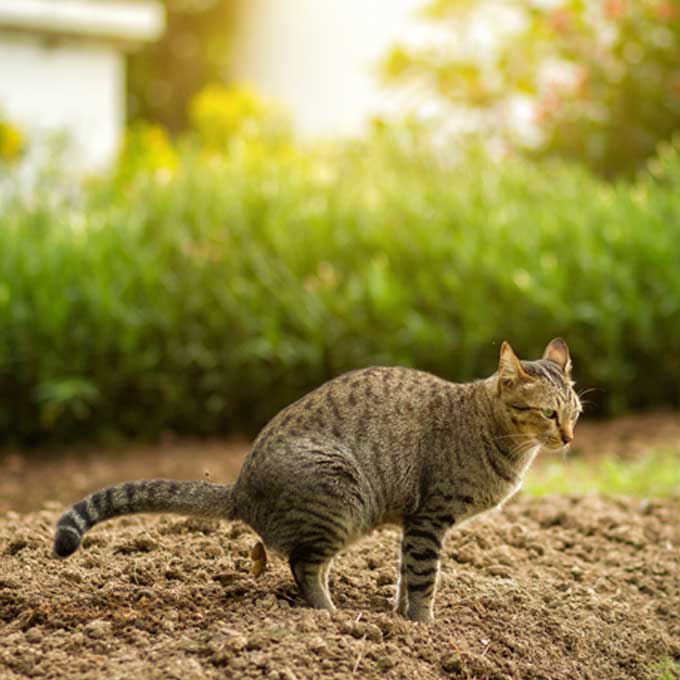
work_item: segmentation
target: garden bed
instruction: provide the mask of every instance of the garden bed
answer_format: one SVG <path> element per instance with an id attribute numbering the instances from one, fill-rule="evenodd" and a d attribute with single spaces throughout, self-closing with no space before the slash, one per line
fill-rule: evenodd
<path id="1" fill-rule="evenodd" d="M 582 496 L 517 497 L 500 513 L 491 513 L 448 535 L 433 625 L 418 625 L 392 614 L 398 538 L 395 530 L 385 529 L 360 542 L 336 561 L 330 582 L 338 610 L 330 614 L 305 608 L 283 560 L 272 558 L 267 572 L 257 581 L 250 574 L 249 552 L 256 536 L 242 524 L 199 521 L 172 516 L 139 516 L 123 518 L 98 526 L 86 537 L 83 549 L 64 562 L 51 558 L 52 527 L 63 508 L 96 488 L 122 480 L 149 477 L 234 479 L 248 448 L 248 441 L 165 441 L 155 445 L 12 452 L 0 456 L 0 678 L 250 678 L 442 678 L 643 678 L 671 680 L 680 674 L 680 499 L 652 500 Z M 574 451 L 564 463 L 564 476 L 578 465 L 595 467 L 603 454 L 622 453 L 624 466 L 636 464 L 654 450 L 676 451 L 680 432 L 677 413 L 638 414 L 609 422 L 581 422 Z M 539 458 L 530 478 L 555 459 Z"/>
<path id="2" fill-rule="evenodd" d="M 304 606 L 283 560 L 272 559 L 268 571 L 257 581 L 250 574 L 249 551 L 256 537 L 244 525 L 149 516 L 122 518 L 95 528 L 86 538 L 83 549 L 67 561 L 57 561 L 50 555 L 53 526 L 59 514 L 56 506 L 26 515 L 8 511 L 0 518 L 0 673 L 3 678 L 286 678 L 442 678 L 671 678 L 680 660 L 680 528 L 677 521 L 680 502 L 613 499 L 594 497 L 519 498 L 502 511 L 477 520 L 447 538 L 434 624 L 414 624 L 391 612 L 396 574 L 397 532 L 387 529 L 377 532 L 337 559 L 330 581 L 338 611 L 313 611 Z"/>

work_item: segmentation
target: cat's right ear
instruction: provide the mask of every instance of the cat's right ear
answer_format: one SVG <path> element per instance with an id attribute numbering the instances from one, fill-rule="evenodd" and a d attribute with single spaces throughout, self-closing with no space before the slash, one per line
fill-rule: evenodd
<path id="1" fill-rule="evenodd" d="M 525 371 L 522 366 L 520 361 L 507 341 L 503 341 L 501 346 L 498 373 L 498 377 L 499 393 L 502 388 L 510 388 L 521 382 L 526 382 L 532 379 Z"/>
<path id="2" fill-rule="evenodd" d="M 571 373 L 572 364 L 568 347 L 566 342 L 561 338 L 555 338 L 546 346 L 542 359 L 551 361 L 560 367 L 567 377 L 569 377 Z"/>

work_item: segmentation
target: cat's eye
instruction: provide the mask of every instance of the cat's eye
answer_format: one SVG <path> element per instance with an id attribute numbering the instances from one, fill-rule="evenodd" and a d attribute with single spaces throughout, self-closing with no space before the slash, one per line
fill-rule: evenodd
<path id="1" fill-rule="evenodd" d="M 543 409 L 542 412 L 545 417 L 549 419 L 556 419 L 557 415 L 556 411 L 552 409 Z"/>

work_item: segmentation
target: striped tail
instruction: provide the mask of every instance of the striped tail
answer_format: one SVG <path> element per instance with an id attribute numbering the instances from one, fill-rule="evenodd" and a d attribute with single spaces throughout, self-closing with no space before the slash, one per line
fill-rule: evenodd
<path id="1" fill-rule="evenodd" d="M 216 484 L 202 481 L 145 480 L 134 482 L 127 482 L 95 492 L 71 507 L 58 521 L 54 543 L 54 555 L 63 558 L 69 556 L 78 548 L 85 532 L 95 525 L 105 520 L 122 515 L 147 512 L 168 512 L 226 519 L 236 519 L 237 513 L 233 497 L 233 486 Z"/>

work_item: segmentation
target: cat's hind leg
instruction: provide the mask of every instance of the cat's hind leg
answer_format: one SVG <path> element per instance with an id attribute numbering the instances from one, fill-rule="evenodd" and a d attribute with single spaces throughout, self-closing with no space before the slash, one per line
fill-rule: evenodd
<path id="1" fill-rule="evenodd" d="M 290 554 L 289 559 L 290 568 L 297 585 L 306 601 L 311 607 L 321 609 L 335 609 L 328 588 L 328 574 L 331 560 L 337 549 L 330 549 L 329 544 L 307 544 L 303 543 L 297 545 Z"/>

